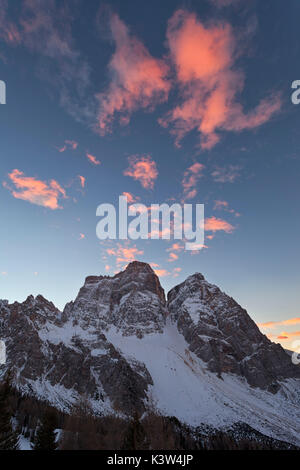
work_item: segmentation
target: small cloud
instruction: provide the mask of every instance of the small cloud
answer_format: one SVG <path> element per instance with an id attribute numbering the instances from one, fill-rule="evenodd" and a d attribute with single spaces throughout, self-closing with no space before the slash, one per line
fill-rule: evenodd
<path id="1" fill-rule="evenodd" d="M 179 275 L 182 270 L 182 268 L 178 267 L 177 267 L 173 269 L 173 276 L 174 278 L 179 276 Z"/>
<path id="2" fill-rule="evenodd" d="M 159 266 L 159 264 L 153 262 L 149 264 L 151 265 L 150 266 L 153 268 L 158 268 Z"/>
<path id="3" fill-rule="evenodd" d="M 234 183 L 234 182 L 240 175 L 241 166 L 230 165 L 227 167 L 216 167 L 216 168 L 211 174 L 213 178 L 214 181 L 220 183 Z"/>
<path id="4" fill-rule="evenodd" d="M 287 326 L 300 324 L 300 317 L 295 317 L 290 319 L 275 321 L 270 321 L 262 323 L 258 323 L 257 325 L 262 328 L 268 329 L 272 329 L 278 326 Z"/>
<path id="5" fill-rule="evenodd" d="M 129 204 L 133 204 L 139 201 L 140 199 L 140 197 L 136 196 L 135 197 L 132 193 L 128 192 L 122 192 L 123 196 L 127 197 L 127 201 Z"/>
<path id="6" fill-rule="evenodd" d="M 81 187 L 84 188 L 85 186 L 86 178 L 84 176 L 78 175 L 78 179 L 79 177 Z"/>
<path id="7" fill-rule="evenodd" d="M 170 252 L 168 260 L 169 262 L 173 262 L 178 260 L 178 255 L 176 253 Z"/>
<path id="8" fill-rule="evenodd" d="M 79 235 L 79 240 L 81 240 L 85 238 L 85 234 L 81 233 Z"/>
<path id="9" fill-rule="evenodd" d="M 167 252 L 173 251 L 174 252 L 179 252 L 183 250 L 184 250 L 184 245 L 181 244 L 177 242 L 176 242 L 174 243 L 173 243 L 171 247 L 167 249 Z"/>
<path id="10" fill-rule="evenodd" d="M 86 153 L 86 156 L 91 163 L 95 165 L 100 165 L 101 163 L 96 157 L 88 153 Z"/>
<path id="11" fill-rule="evenodd" d="M 170 275 L 170 274 L 166 269 L 162 268 L 155 268 L 153 269 L 155 273 L 158 277 L 166 277 Z"/>
<path id="12" fill-rule="evenodd" d="M 195 163 L 189 167 L 184 173 L 184 177 L 183 178 L 182 183 L 184 194 L 183 196 L 184 200 L 192 199 L 196 196 L 197 192 L 196 187 L 198 181 L 203 175 L 203 173 L 204 165 L 199 163 Z"/>
<path id="13" fill-rule="evenodd" d="M 49 208 L 53 210 L 62 208 L 58 203 L 59 197 L 65 198 L 67 197 L 65 191 L 58 182 L 52 179 L 49 183 L 39 180 L 34 177 L 26 177 L 23 172 L 15 168 L 8 176 L 16 189 L 10 188 L 7 182 L 3 182 L 3 186 L 8 189 L 9 189 L 13 197 L 27 201 L 31 203 Z"/>
<path id="14" fill-rule="evenodd" d="M 213 209 L 216 210 L 223 210 L 229 213 L 233 214 L 237 217 L 240 217 L 240 214 L 233 209 L 229 208 L 229 205 L 227 201 L 221 200 L 216 200 Z"/>
<path id="15" fill-rule="evenodd" d="M 214 210 L 225 209 L 223 208 L 228 208 L 228 202 L 220 200 L 216 200 L 214 206 Z"/>
<path id="16" fill-rule="evenodd" d="M 129 157 L 129 168 L 124 171 L 124 175 L 132 177 L 135 180 L 139 181 L 145 189 L 153 189 L 155 180 L 158 176 L 158 172 L 155 161 L 151 158 L 150 154 L 145 156 L 133 156 Z"/>
<path id="17" fill-rule="evenodd" d="M 235 228 L 231 224 L 224 220 L 213 216 L 205 219 L 205 231 L 217 232 L 218 231 L 224 231 L 227 233 L 231 233 L 233 232 Z"/>
<path id="18" fill-rule="evenodd" d="M 293 331 L 291 332 L 282 332 L 281 335 L 286 337 L 288 338 L 292 338 L 296 336 L 300 336 L 300 331 Z"/>
<path id="19" fill-rule="evenodd" d="M 64 145 L 61 147 L 59 147 L 57 148 L 60 153 L 62 153 L 66 151 L 68 149 L 76 150 L 79 144 L 76 141 L 72 140 L 65 140 Z"/>
<path id="20" fill-rule="evenodd" d="M 144 252 L 136 247 L 136 245 L 132 246 L 130 246 L 128 242 L 123 245 L 121 243 L 117 243 L 116 247 L 108 248 L 106 250 L 106 254 L 110 256 L 115 258 L 116 264 L 119 269 L 125 267 L 128 263 L 136 260 L 139 256 L 143 255 Z"/>

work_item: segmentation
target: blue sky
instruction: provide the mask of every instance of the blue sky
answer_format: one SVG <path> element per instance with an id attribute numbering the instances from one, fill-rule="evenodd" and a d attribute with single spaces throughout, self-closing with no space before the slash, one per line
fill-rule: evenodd
<path id="1" fill-rule="evenodd" d="M 291 82 L 300 78 L 298 17 L 300 7 L 298 1 L 267 0 L 260 2 L 210 0 L 204 1 L 88 1 L 63 2 L 30 0 L 9 2 L 0 0 L 0 77 L 7 85 L 7 105 L 0 105 L 0 178 L 1 224 L 0 243 L 0 298 L 22 301 L 29 295 L 41 293 L 61 308 L 76 295 L 86 275 L 113 274 L 134 258 L 152 263 L 160 275 L 163 287 L 167 290 L 197 271 L 231 295 L 260 323 L 275 322 L 266 332 L 275 340 L 285 335 L 282 344 L 290 346 L 300 328 L 295 320 L 283 326 L 275 323 L 299 318 L 299 131 L 300 109 L 291 103 Z M 128 192 L 144 204 L 161 203 L 171 200 L 205 204 L 205 215 L 211 230 L 206 231 L 205 248 L 194 254 L 172 247 L 174 241 L 100 242 L 96 236 L 96 207 L 103 202 L 115 204 L 122 192 Z M 151 163 L 148 183 L 136 176 L 137 164 L 145 159 Z M 100 164 L 93 164 L 86 155 L 92 155 Z M 151 175 L 154 164 L 158 175 Z M 176 254 L 170 262 L 170 253 Z"/>

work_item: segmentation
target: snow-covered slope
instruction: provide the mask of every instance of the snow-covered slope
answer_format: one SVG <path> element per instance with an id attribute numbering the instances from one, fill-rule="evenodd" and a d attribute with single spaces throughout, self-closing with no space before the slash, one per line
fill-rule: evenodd
<path id="1" fill-rule="evenodd" d="M 210 425 L 215 428 L 227 428 L 238 422 L 243 422 L 269 436 L 300 445 L 300 378 L 299 368 L 292 365 L 289 357 L 280 346 L 273 344 L 261 333 L 245 311 L 233 300 L 198 274 L 191 276 L 183 283 L 170 291 L 167 304 L 158 279 L 148 264 L 135 262 L 114 277 L 100 276 L 88 277 L 74 302 L 69 303 L 62 312 L 41 296 L 28 298 L 23 304 L 0 301 L 0 338 L 6 340 L 8 361 L 7 366 L 13 369 L 15 385 L 22 391 L 47 400 L 59 408 L 67 411 L 84 394 L 89 400 L 95 414 L 108 414 L 131 415 L 136 410 L 140 413 L 151 410 L 167 415 L 171 415 L 192 426 Z M 0 374 L 6 370 L 2 365 Z"/>

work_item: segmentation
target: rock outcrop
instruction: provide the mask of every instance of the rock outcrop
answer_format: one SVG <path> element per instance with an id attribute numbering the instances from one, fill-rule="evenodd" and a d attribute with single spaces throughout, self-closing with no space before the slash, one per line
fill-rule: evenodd
<path id="1" fill-rule="evenodd" d="M 207 363 L 209 370 L 217 373 L 221 377 L 223 373 L 233 373 L 245 378 L 250 385 L 268 390 L 274 393 L 278 391 L 280 387 L 279 381 L 283 379 L 296 377 L 300 378 L 300 369 L 294 365 L 281 346 L 270 341 L 266 336 L 262 334 L 257 326 L 244 309 L 233 299 L 221 291 L 218 287 L 207 282 L 202 274 L 197 273 L 187 278 L 182 284 L 173 288 L 168 294 L 168 309 L 173 320 L 189 345 L 191 351 Z"/>

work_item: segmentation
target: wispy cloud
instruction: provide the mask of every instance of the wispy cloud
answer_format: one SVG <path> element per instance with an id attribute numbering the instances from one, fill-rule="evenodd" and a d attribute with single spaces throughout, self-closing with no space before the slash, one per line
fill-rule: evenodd
<path id="1" fill-rule="evenodd" d="M 139 201 L 140 199 L 140 197 L 136 196 L 135 197 L 132 193 L 128 192 L 122 192 L 123 196 L 127 197 L 127 201 L 129 204 L 133 204 Z"/>
<path id="2" fill-rule="evenodd" d="M 184 190 L 183 199 L 185 200 L 192 199 L 196 196 L 197 192 L 196 186 L 198 181 L 203 175 L 204 165 L 199 163 L 195 163 L 189 167 L 184 173 L 184 176 L 182 182 L 183 192 Z"/>
<path id="3" fill-rule="evenodd" d="M 73 150 L 77 150 L 79 143 L 73 140 L 65 140 L 64 145 L 62 147 L 58 147 L 58 151 L 62 153 L 66 151 L 68 148 Z"/>
<path id="4" fill-rule="evenodd" d="M 87 153 L 86 152 L 86 156 L 89 161 L 93 164 L 96 165 L 100 165 L 101 163 L 94 155 Z"/>
<path id="5" fill-rule="evenodd" d="M 235 210 L 230 208 L 228 202 L 223 200 L 215 200 L 213 209 L 216 210 L 223 210 L 229 213 L 233 214 L 237 217 L 241 216 L 239 215 L 241 214 L 235 211 Z"/>
<path id="6" fill-rule="evenodd" d="M 124 175 L 132 177 L 135 180 L 139 181 L 145 189 L 153 189 L 155 181 L 158 176 L 158 172 L 155 161 L 151 158 L 150 154 L 145 156 L 133 156 L 129 157 L 129 167 L 124 171 Z"/>
<path id="7" fill-rule="evenodd" d="M 174 278 L 178 277 L 182 269 L 180 267 L 176 267 L 169 271 L 158 264 L 156 263 L 150 263 L 150 264 L 154 271 L 157 276 L 161 278 L 170 276 Z"/>
<path id="8" fill-rule="evenodd" d="M 240 175 L 241 167 L 236 165 L 230 165 L 226 167 L 217 167 L 212 171 L 211 175 L 214 181 L 220 183 L 233 183 L 238 179 Z"/>
<path id="9" fill-rule="evenodd" d="M 199 20 L 195 14 L 182 10 L 177 10 L 168 23 L 167 37 L 171 58 L 175 66 L 177 80 L 184 100 L 159 121 L 164 127 L 171 126 L 171 132 L 176 136 L 176 144 L 179 145 L 184 136 L 193 130 L 197 130 L 201 136 L 200 144 L 203 149 L 211 149 L 220 139 L 219 130 L 234 131 L 238 131 L 255 128 L 267 122 L 281 107 L 281 98 L 275 94 L 264 99 L 252 110 L 246 113 L 238 101 L 238 96 L 244 88 L 244 74 L 234 66 L 237 55 L 237 42 L 232 29 L 228 23 L 223 22 L 206 24 Z"/>
<path id="10" fill-rule="evenodd" d="M 300 324 L 300 317 L 296 317 L 292 318 L 278 321 L 270 321 L 262 323 L 258 323 L 258 326 L 262 328 L 268 329 L 272 329 L 278 326 L 282 326 L 295 325 Z"/>
<path id="11" fill-rule="evenodd" d="M 232 233 L 234 230 L 236 228 L 226 221 L 222 219 L 213 216 L 205 219 L 205 231 L 217 232 L 218 231 L 223 231 L 227 233 Z"/>
<path id="12" fill-rule="evenodd" d="M 37 70 L 39 77 L 46 81 L 50 86 L 54 86 L 59 96 L 60 103 L 75 119 L 92 121 L 96 118 L 96 103 L 94 97 L 91 98 L 90 81 L 90 67 L 76 48 L 72 33 L 73 13 L 74 7 L 65 2 L 57 2 L 53 0 L 23 0 L 17 11 L 12 2 L 1 0 L 0 19 L 0 35 L 8 44 L 22 46 L 38 55 Z"/>
<path id="13" fill-rule="evenodd" d="M 1 0 L 0 5 L 0 37 L 9 44 L 14 45 L 18 45 L 21 41 L 21 35 L 17 27 L 8 17 L 8 0 Z"/>
<path id="14" fill-rule="evenodd" d="M 86 179 L 84 176 L 80 175 L 78 175 L 78 176 L 80 183 L 81 187 L 83 188 L 85 187 Z"/>
<path id="15" fill-rule="evenodd" d="M 290 332 L 282 332 L 278 337 L 277 335 L 277 339 L 289 339 L 300 336 L 300 331 L 294 331 Z"/>
<path id="16" fill-rule="evenodd" d="M 128 263 L 133 261 L 139 258 L 144 253 L 143 250 L 137 248 L 136 245 L 131 246 L 128 242 L 124 244 L 118 243 L 115 247 L 107 248 L 106 251 L 107 255 L 115 258 L 116 265 L 119 269 L 125 267 Z"/>
<path id="17" fill-rule="evenodd" d="M 8 175 L 15 188 L 11 188 L 7 182 L 3 182 L 3 186 L 11 191 L 11 193 L 15 198 L 24 200 L 34 204 L 49 208 L 53 210 L 62 208 L 59 204 L 59 198 L 67 198 L 65 191 L 56 180 L 52 179 L 49 183 L 39 180 L 34 177 L 26 177 L 23 172 L 17 169 L 15 169 Z"/>
<path id="18" fill-rule="evenodd" d="M 139 108 L 152 109 L 156 104 L 166 100 L 170 89 L 170 84 L 167 78 L 168 68 L 166 64 L 161 60 L 152 57 L 141 41 L 130 33 L 127 27 L 116 14 L 112 14 L 109 21 L 112 36 L 116 46 L 115 52 L 111 59 L 109 66 L 111 77 L 111 82 L 107 91 L 98 95 L 100 106 L 98 118 L 99 132 L 103 135 L 111 130 L 113 122 L 117 114 L 120 123 L 124 125 L 130 121 L 131 114 Z"/>
<path id="19" fill-rule="evenodd" d="M 170 252 L 169 255 L 168 261 L 171 262 L 177 261 L 179 257 L 175 252 Z"/>

